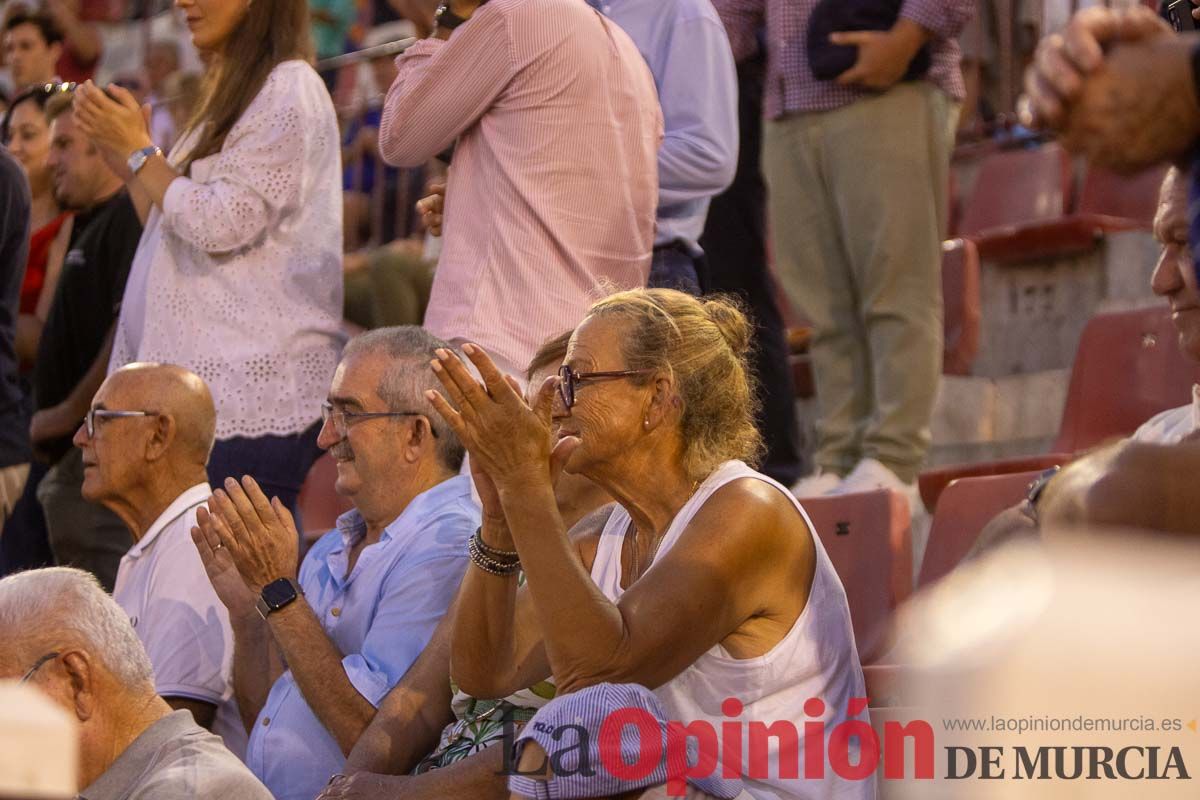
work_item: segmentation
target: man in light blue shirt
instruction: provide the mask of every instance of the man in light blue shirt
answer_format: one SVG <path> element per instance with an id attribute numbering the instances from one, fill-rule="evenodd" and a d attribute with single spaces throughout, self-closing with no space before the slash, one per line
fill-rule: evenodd
<path id="1" fill-rule="evenodd" d="M 317 541 L 296 571 L 297 532 L 290 516 L 278 501 L 268 502 L 252 479 L 230 481 L 209 500 L 210 513 L 198 512 L 199 529 L 193 535 L 217 594 L 228 607 L 234 631 L 234 683 L 241 712 L 250 732 L 246 763 L 278 800 L 311 800 L 342 767 L 348 753 L 374 715 L 378 703 L 416 660 L 452 601 L 466 568 L 467 541 L 480 524 L 480 510 L 471 495 L 470 478 L 459 475 L 464 451 L 456 437 L 423 395 L 436 382 L 428 363 L 445 343 L 416 326 L 378 329 L 350 342 L 336 371 L 323 412 L 324 424 L 317 442 L 337 460 L 337 491 L 353 500 L 355 508 L 339 518 L 337 528 Z"/>
<path id="2" fill-rule="evenodd" d="M 653 73 L 664 120 L 664 138 L 658 152 L 659 203 L 657 211 L 657 228 L 649 286 L 675 288 L 698 294 L 703 282 L 700 270 L 702 252 L 698 244 L 705 222 L 710 199 L 730 186 L 736 170 L 738 146 L 737 77 L 732 52 L 725 29 L 710 0 L 586 0 L 589 4 L 620 26 L 634 42 Z"/>

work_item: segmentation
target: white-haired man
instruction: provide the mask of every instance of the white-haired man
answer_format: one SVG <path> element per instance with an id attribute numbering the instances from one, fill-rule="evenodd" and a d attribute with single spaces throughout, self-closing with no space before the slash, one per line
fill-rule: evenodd
<path id="1" fill-rule="evenodd" d="M 184 367 L 136 362 L 114 372 L 104 380 L 72 442 L 82 451 L 84 499 L 105 506 L 124 522 L 134 542 L 120 562 L 112 595 L 128 615 L 151 660 L 159 693 L 172 707 L 190 709 L 197 723 L 219 735 L 236 755 L 245 753 L 247 734 L 233 697 L 232 678 L 233 636 L 226 608 L 217 598 L 190 537 L 198 509 L 212 495 L 205 467 L 214 442 L 216 414 L 211 393 L 202 379 Z"/>
<path id="2" fill-rule="evenodd" d="M 297 532 L 289 513 L 277 499 L 268 501 L 252 478 L 226 481 L 197 517 L 201 527 L 192 533 L 218 595 L 228 607 L 235 638 L 234 686 L 242 717 L 251 727 L 246 762 L 278 800 L 311 800 L 345 764 L 345 758 L 374 716 L 378 705 L 420 655 L 449 606 L 466 569 L 467 542 L 480 525 L 480 509 L 472 499 L 470 478 L 459 474 L 465 449 L 423 394 L 436 383 L 429 363 L 446 344 L 417 326 L 381 328 L 351 340 L 332 379 L 318 443 L 337 460 L 337 491 L 351 498 L 355 507 L 312 547 L 297 571 Z"/>
<path id="3" fill-rule="evenodd" d="M 38 688 L 79 721 L 80 754 L 77 784 L 81 800 L 147 800 L 151 798 L 194 798 L 200 800 L 270 800 L 270 794 L 222 743 L 220 739 L 196 725 L 188 711 L 175 711 L 156 694 L 151 664 L 126 615 L 90 574 L 70 567 L 25 571 L 0 581 L 0 679 L 18 680 Z"/>

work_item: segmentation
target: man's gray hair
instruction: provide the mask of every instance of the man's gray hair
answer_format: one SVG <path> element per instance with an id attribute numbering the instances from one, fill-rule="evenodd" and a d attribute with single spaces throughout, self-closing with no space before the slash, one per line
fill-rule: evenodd
<path id="1" fill-rule="evenodd" d="M 153 668 L 143 646 L 133 628 L 128 615 L 102 587 L 91 573 L 70 567 L 53 567 L 22 572 L 0 579 L 0 633 L 7 643 L 27 639 L 48 647 L 74 646 L 82 648 L 101 661 L 127 689 L 154 692 Z"/>
<path id="2" fill-rule="evenodd" d="M 343 360 L 366 354 L 383 354 L 393 361 L 385 370 L 377 390 L 391 411 L 411 411 L 425 415 L 436 434 L 435 443 L 436 454 L 444 466 L 453 471 L 461 469 L 465 452 L 464 447 L 456 435 L 425 397 L 425 390 L 440 390 L 441 386 L 428 363 L 436 357 L 436 349 L 454 350 L 449 344 L 420 327 L 411 325 L 379 328 L 356 337 L 349 342 L 343 353 Z"/>

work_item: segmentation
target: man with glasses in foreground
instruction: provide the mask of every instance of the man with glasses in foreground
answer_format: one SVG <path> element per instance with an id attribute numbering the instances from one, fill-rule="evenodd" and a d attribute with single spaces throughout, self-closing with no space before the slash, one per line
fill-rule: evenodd
<path id="1" fill-rule="evenodd" d="M 111 374 L 102 384 L 73 440 L 83 456 L 83 498 L 108 508 L 122 520 L 132 536 L 133 545 L 120 560 L 113 596 L 129 617 L 153 665 L 157 692 L 173 707 L 190 709 L 197 723 L 219 735 L 234 754 L 244 755 L 247 735 L 233 696 L 232 677 L 233 636 L 226 608 L 216 596 L 190 536 L 198 510 L 212 494 L 205 469 L 214 439 L 216 416 L 212 396 L 201 378 L 180 366 L 143 363 L 127 365 Z"/>
<path id="2" fill-rule="evenodd" d="M 79 722 L 78 797 L 82 800 L 123 800 L 127 798 L 196 798 L 200 800 L 270 800 L 270 794 L 224 746 L 219 738 L 198 727 L 186 711 L 174 710 L 156 694 L 152 666 L 127 616 L 90 574 L 73 568 L 50 568 L 23 572 L 0 580 L 0 681 L 17 680 L 42 692 Z"/>
<path id="3" fill-rule="evenodd" d="M 268 499 L 251 479 L 228 480 L 199 513 L 193 536 L 216 592 L 228 609 L 235 637 L 234 684 L 240 710 L 251 731 L 246 763 L 278 800 L 312 800 L 345 763 L 345 757 L 375 715 L 376 707 L 416 660 L 452 602 L 467 565 L 467 543 L 482 521 L 467 476 L 459 474 L 464 454 L 461 443 L 423 395 L 437 384 L 429 364 L 438 349 L 450 346 L 415 325 L 374 330 L 351 341 L 345 349 L 322 410 L 323 424 L 317 443 L 337 461 L 336 490 L 355 504 L 329 533 L 316 542 L 297 569 L 299 535 L 289 512 L 277 499 Z"/>

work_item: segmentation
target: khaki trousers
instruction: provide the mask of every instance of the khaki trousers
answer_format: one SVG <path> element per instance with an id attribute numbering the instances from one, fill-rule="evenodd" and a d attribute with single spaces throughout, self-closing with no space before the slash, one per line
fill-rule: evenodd
<path id="1" fill-rule="evenodd" d="M 942 366 L 941 240 L 946 227 L 948 172 L 958 107 L 945 93 L 925 81 L 907 83 L 833 111 L 796 114 L 765 124 L 762 166 L 769 186 L 769 209 L 776 270 L 790 301 L 814 327 L 811 350 L 818 411 L 815 461 L 822 469 L 844 475 L 862 458 L 877 458 L 906 482 L 914 480 L 929 447 L 931 417 Z"/>

